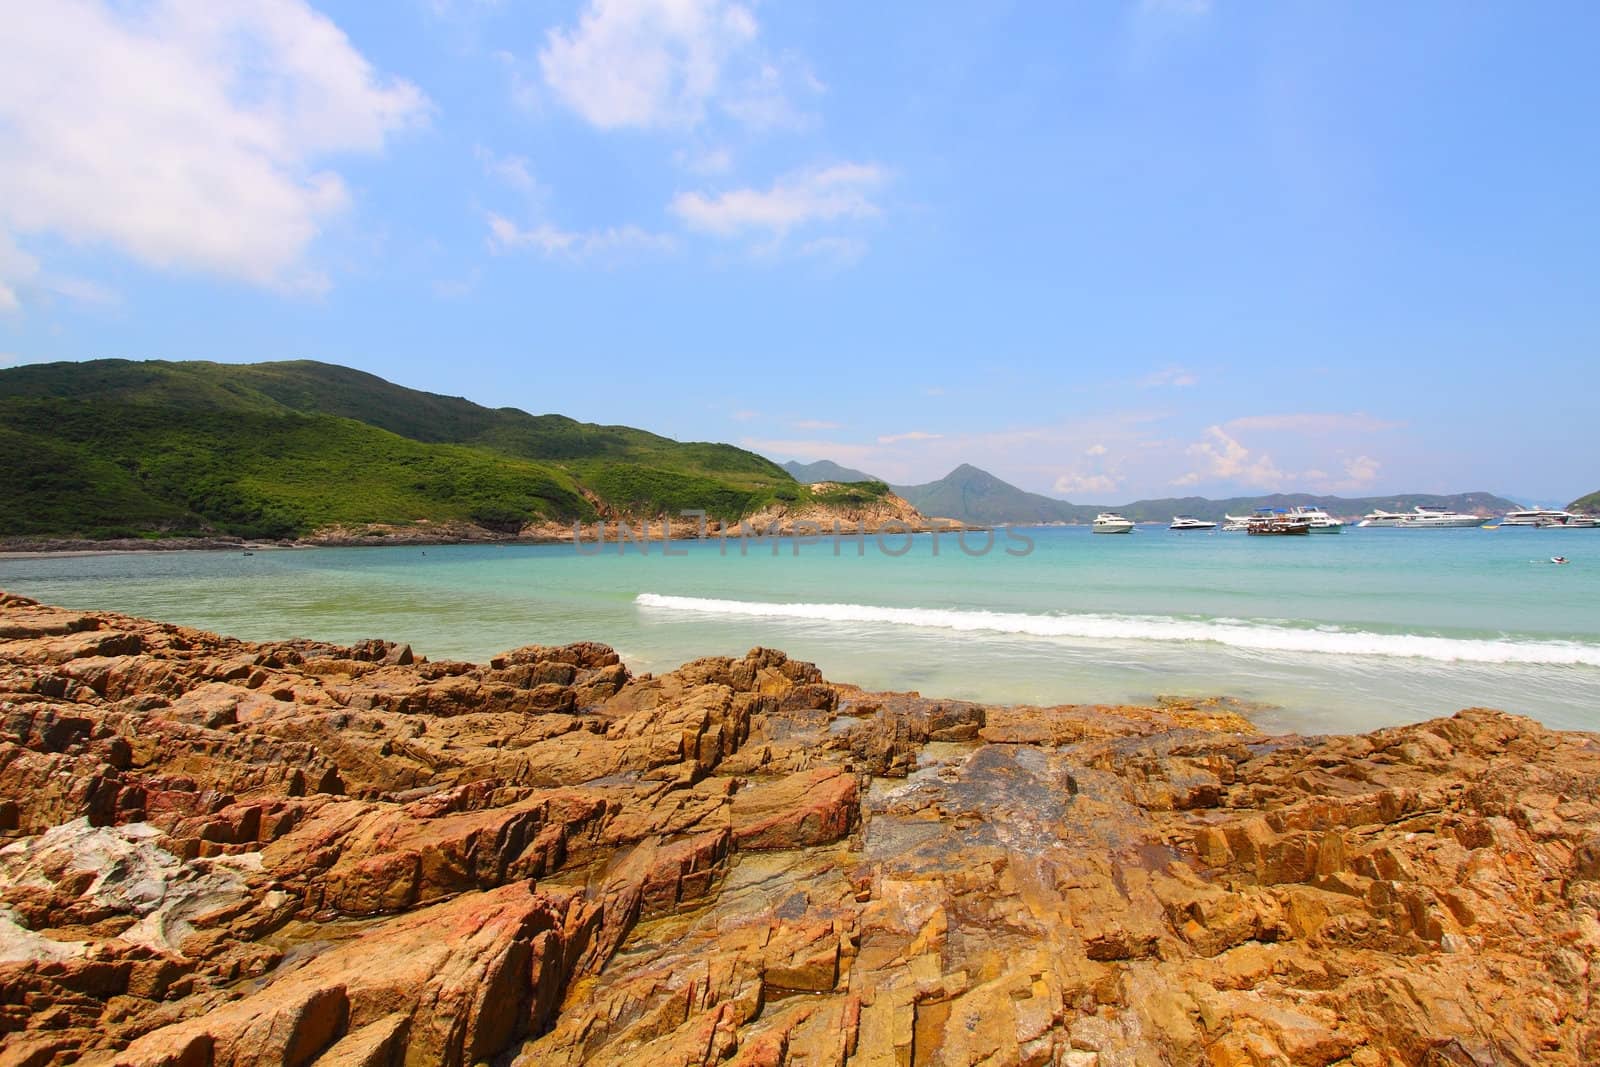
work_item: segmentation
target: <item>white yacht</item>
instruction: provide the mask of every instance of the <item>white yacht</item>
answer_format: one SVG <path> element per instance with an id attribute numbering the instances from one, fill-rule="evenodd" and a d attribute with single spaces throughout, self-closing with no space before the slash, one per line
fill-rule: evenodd
<path id="1" fill-rule="evenodd" d="M 1402 528 L 1463 528 L 1482 527 L 1486 521 L 1484 517 L 1463 513 L 1452 512 L 1442 507 L 1431 507 L 1418 505 L 1414 509 L 1414 514 L 1408 516 L 1406 521 L 1401 524 Z"/>
<path id="2" fill-rule="evenodd" d="M 1357 525 L 1361 527 L 1390 527 L 1412 529 L 1466 528 L 1482 526 L 1487 520 L 1480 516 L 1454 512 L 1442 507 L 1417 505 L 1412 512 L 1401 513 L 1376 510 L 1366 516 Z"/>
<path id="3" fill-rule="evenodd" d="M 1500 526 L 1527 526 L 1543 528 L 1560 527 L 1585 528 L 1593 528 L 1600 524 L 1599 520 L 1592 516 L 1578 514 L 1559 509 L 1525 509 L 1507 513 L 1500 521 Z"/>
<path id="4" fill-rule="evenodd" d="M 1218 523 L 1211 521 L 1207 521 L 1184 515 L 1174 516 L 1169 528 L 1174 531 L 1197 530 L 1216 530 Z"/>
<path id="5" fill-rule="evenodd" d="M 1537 527 L 1559 524 L 1564 512 L 1545 508 L 1529 508 L 1509 512 L 1500 519 L 1499 526 L 1516 526 Z"/>
<path id="6" fill-rule="evenodd" d="M 1248 529 L 1249 517 L 1234 516 L 1230 514 L 1225 514 L 1225 520 L 1224 524 L 1221 528 L 1223 532 L 1243 532 Z"/>
<path id="7" fill-rule="evenodd" d="M 1289 515 L 1309 520 L 1312 533 L 1329 533 L 1336 534 L 1341 532 L 1345 524 L 1342 520 L 1332 517 L 1323 508 L 1307 505 L 1301 505 L 1290 508 Z"/>
<path id="8" fill-rule="evenodd" d="M 1402 525 L 1408 517 L 1406 513 L 1389 512 L 1380 509 L 1377 509 L 1363 517 L 1361 521 L 1357 523 L 1357 527 L 1396 527 Z"/>
<path id="9" fill-rule="evenodd" d="M 1126 534 L 1132 531 L 1135 523 L 1116 513 L 1107 512 L 1098 514 L 1092 524 L 1092 532 L 1096 534 Z"/>

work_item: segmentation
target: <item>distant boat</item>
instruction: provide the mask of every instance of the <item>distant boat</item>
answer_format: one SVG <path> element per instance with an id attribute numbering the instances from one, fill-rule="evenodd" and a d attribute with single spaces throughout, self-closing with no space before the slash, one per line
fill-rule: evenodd
<path id="1" fill-rule="evenodd" d="M 1399 513 L 1376 510 L 1363 518 L 1358 527 L 1389 527 L 1411 529 L 1468 528 L 1481 526 L 1488 520 L 1483 516 L 1453 512 L 1443 507 L 1416 505 L 1410 513 Z"/>
<path id="2" fill-rule="evenodd" d="M 1418 505 L 1414 509 L 1414 514 L 1407 517 L 1407 521 L 1400 523 L 1401 528 L 1470 528 L 1483 526 L 1487 519 L 1481 516 L 1454 512 L 1442 507 L 1431 507 Z"/>
<path id="3" fill-rule="evenodd" d="M 1311 531 L 1310 521 L 1302 516 L 1291 514 L 1284 509 L 1260 508 L 1248 520 L 1246 531 L 1248 535 L 1259 536 L 1288 536 L 1308 535 Z"/>
<path id="4" fill-rule="evenodd" d="M 1522 527 L 1537 527 L 1551 524 L 1559 517 L 1566 513 L 1552 509 L 1538 508 L 1528 508 L 1508 512 L 1499 522 L 1499 526 Z"/>
<path id="5" fill-rule="evenodd" d="M 1536 508 L 1519 510 L 1507 513 L 1500 522 L 1501 526 L 1550 528 L 1555 527 L 1582 528 L 1593 528 L 1600 525 L 1600 520 L 1593 516 L 1575 513 L 1559 509 L 1541 509 Z"/>
<path id="6" fill-rule="evenodd" d="M 1225 520 L 1224 524 L 1221 528 L 1223 532 L 1242 532 L 1247 530 L 1249 521 L 1249 517 L 1242 517 L 1225 514 Z"/>
<path id="7" fill-rule="evenodd" d="M 1307 505 L 1299 505 L 1291 508 L 1289 514 L 1294 517 L 1302 517 L 1308 519 L 1312 533 L 1327 533 L 1336 534 L 1341 532 L 1345 524 L 1342 520 L 1330 516 L 1326 511 L 1319 507 Z"/>
<path id="8" fill-rule="evenodd" d="M 1105 512 L 1097 515 L 1092 524 L 1092 532 L 1096 534 L 1126 534 L 1132 531 L 1134 523 L 1117 513 Z"/>
<path id="9" fill-rule="evenodd" d="M 1190 516 L 1180 515 L 1174 517 L 1168 529 L 1179 531 L 1190 530 L 1215 530 L 1218 524 L 1212 521 L 1201 520 Z"/>

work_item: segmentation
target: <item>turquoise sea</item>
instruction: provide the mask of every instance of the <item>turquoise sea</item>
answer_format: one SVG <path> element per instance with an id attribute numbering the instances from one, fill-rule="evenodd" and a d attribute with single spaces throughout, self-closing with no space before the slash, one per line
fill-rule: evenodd
<path id="1" fill-rule="evenodd" d="M 1087 528 L 1018 529 L 1033 547 L 1002 533 L 989 553 L 967 555 L 951 534 L 857 542 L 752 544 L 693 542 L 583 554 L 571 546 L 452 546 L 114 554 L 0 559 L 0 588 L 69 606 L 122 611 L 259 639 L 304 636 L 343 642 L 375 635 L 408 643 L 429 657 L 479 660 L 516 645 L 595 639 L 615 646 L 635 671 L 660 671 L 701 654 L 736 654 L 763 644 L 818 663 L 831 679 L 934 696 L 1031 703 L 1147 701 L 1158 695 L 1228 695 L 1273 706 L 1255 716 L 1263 728 L 1319 732 L 1361 730 L 1486 705 L 1531 715 L 1555 726 L 1600 729 L 1600 530 L 1362 530 L 1303 538 L 1265 538 L 1142 527 L 1128 536 L 1093 536 Z M 982 534 L 967 538 L 974 552 L 985 547 Z"/>

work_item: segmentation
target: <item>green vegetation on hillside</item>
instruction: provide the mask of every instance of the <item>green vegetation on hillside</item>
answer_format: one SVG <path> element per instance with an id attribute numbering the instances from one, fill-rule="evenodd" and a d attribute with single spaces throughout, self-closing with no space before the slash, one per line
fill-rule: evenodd
<path id="1" fill-rule="evenodd" d="M 1600 491 L 1596 491 L 1574 501 L 1568 505 L 1567 510 L 1585 514 L 1593 514 L 1600 513 Z"/>
<path id="2" fill-rule="evenodd" d="M 590 519 L 597 513 L 585 490 L 610 507 L 635 515 L 675 514 L 680 508 L 703 508 L 715 518 L 732 519 L 762 507 L 784 492 L 809 493 L 773 462 L 727 444 L 683 443 L 628 427 L 595 425 L 410 390 L 358 371 L 312 362 L 235 365 L 108 360 L 20 367 L 0 372 L 0 446 L 9 458 L 0 468 L 0 535 L 96 537 L 220 533 L 254 537 L 290 537 L 332 525 L 465 521 L 505 533 L 532 521 Z"/>

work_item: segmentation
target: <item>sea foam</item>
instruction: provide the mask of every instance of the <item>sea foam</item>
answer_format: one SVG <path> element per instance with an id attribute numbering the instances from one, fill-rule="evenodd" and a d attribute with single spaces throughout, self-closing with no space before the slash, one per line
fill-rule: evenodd
<path id="1" fill-rule="evenodd" d="M 634 602 L 645 608 L 717 615 L 924 628 L 966 632 L 1117 641 L 1206 642 L 1253 651 L 1384 657 L 1495 664 L 1526 664 L 1600 667 L 1600 646 L 1575 642 L 1496 639 L 1472 639 L 1323 628 L 1313 629 L 1231 620 L 1189 620 L 1165 617 L 1091 614 L 1036 614 L 944 609 L 902 608 L 843 603 L 769 603 L 640 593 Z"/>

